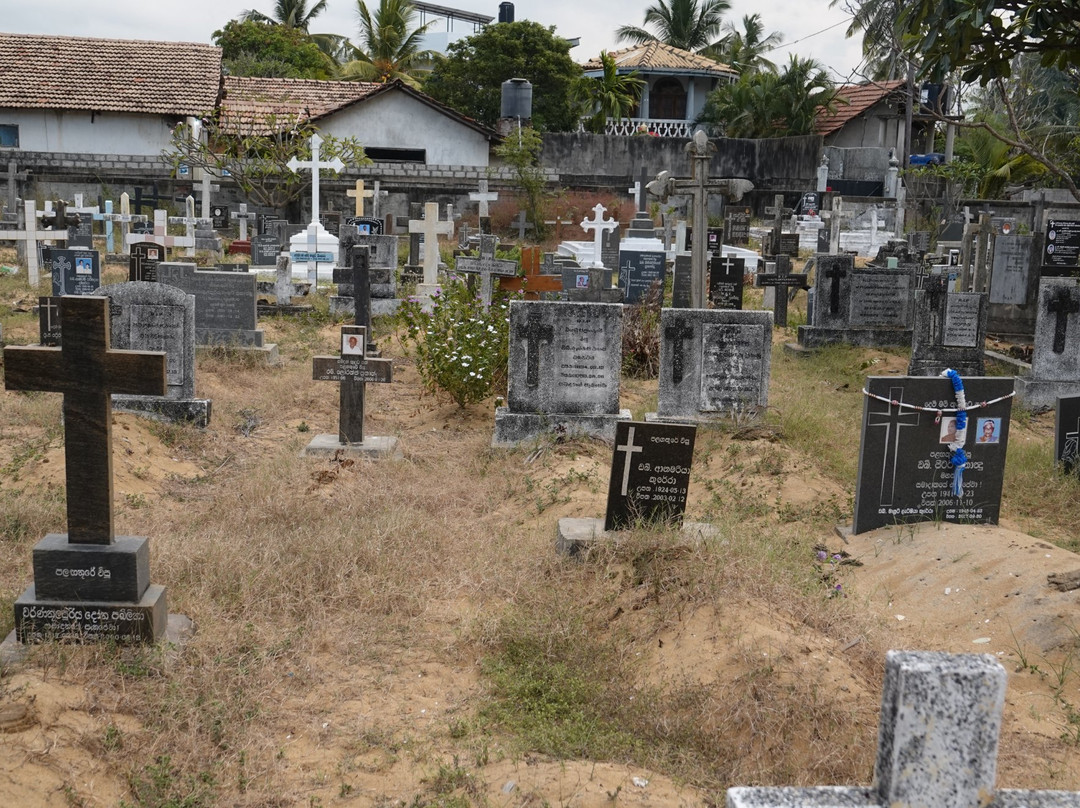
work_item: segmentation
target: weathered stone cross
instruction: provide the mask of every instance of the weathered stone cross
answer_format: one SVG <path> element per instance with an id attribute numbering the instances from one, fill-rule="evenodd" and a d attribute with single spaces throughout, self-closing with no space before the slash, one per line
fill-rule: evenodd
<path id="1" fill-rule="evenodd" d="M 685 361 L 684 343 L 694 338 L 694 329 L 685 319 L 680 319 L 677 324 L 665 327 L 665 337 L 673 342 L 672 369 L 672 382 L 677 385 L 683 381 Z"/>
<path id="2" fill-rule="evenodd" d="M 167 221 L 171 224 L 181 224 L 185 225 L 186 255 L 190 256 L 194 255 L 195 237 L 195 226 L 201 224 L 206 227 L 210 227 L 212 221 L 208 218 L 196 216 L 195 209 L 195 201 L 193 196 L 189 195 L 185 201 L 185 216 L 179 217 L 168 217 Z"/>
<path id="3" fill-rule="evenodd" d="M 522 209 L 512 224 L 518 229 L 518 242 L 524 242 L 526 230 L 534 229 L 534 225 L 530 222 L 526 222 L 526 212 Z"/>
<path id="4" fill-rule="evenodd" d="M 166 392 L 166 356 L 164 352 L 110 350 L 109 298 L 94 296 L 66 296 L 61 299 L 61 315 L 64 336 L 61 348 L 34 346 L 4 348 L 5 385 L 8 390 L 61 392 L 64 396 L 65 454 L 68 536 L 71 543 L 111 545 L 114 538 L 113 521 L 111 446 L 111 393 L 164 396 Z"/>
<path id="5" fill-rule="evenodd" d="M 518 264 L 514 260 L 500 259 L 495 258 L 498 241 L 497 236 L 484 234 L 480 236 L 479 257 L 462 256 L 457 259 L 456 268 L 460 273 L 479 274 L 481 278 L 481 298 L 484 303 L 490 305 L 493 291 L 493 276 L 512 277 L 518 273 Z"/>
<path id="6" fill-rule="evenodd" d="M 542 325 L 539 311 L 531 310 L 529 314 L 525 325 L 519 327 L 516 335 L 517 339 L 527 341 L 526 387 L 535 388 L 539 386 L 539 350 L 541 342 L 551 342 L 555 339 L 554 328 L 550 325 Z"/>
<path id="7" fill-rule="evenodd" d="M 39 282 L 38 241 L 51 240 L 66 241 L 68 235 L 66 229 L 60 229 L 52 231 L 44 231 L 37 228 L 37 217 L 36 204 L 32 199 L 24 202 L 25 218 L 23 230 L 0 230 L 0 241 L 14 241 L 24 244 L 28 271 L 28 282 L 32 288 L 36 288 Z"/>
<path id="8" fill-rule="evenodd" d="M 482 220 L 489 218 L 489 210 L 488 203 L 497 201 L 499 196 L 497 192 L 489 192 L 489 184 L 487 179 L 481 179 L 478 183 L 478 192 L 472 192 L 468 195 L 471 201 L 478 202 L 479 206 L 478 216 Z M 483 224 L 481 228 L 483 231 Z"/>
<path id="9" fill-rule="evenodd" d="M 1070 314 L 1080 313 L 1080 302 L 1075 294 L 1075 290 L 1065 286 L 1058 286 L 1048 301 L 1047 306 L 1047 313 L 1056 315 L 1055 329 L 1052 349 L 1054 353 L 1059 354 L 1063 353 L 1065 349 L 1068 318 Z"/>
<path id="10" fill-rule="evenodd" d="M 440 254 L 438 238 L 439 234 L 449 236 L 453 234 L 454 226 L 452 221 L 440 221 L 438 202 L 429 202 L 424 205 L 424 218 L 420 220 L 410 220 L 408 225 L 410 234 L 419 234 L 423 236 L 424 249 L 423 272 L 423 284 L 434 287 L 438 282 L 438 270 Z"/>
<path id="11" fill-rule="evenodd" d="M 938 652 L 891 651 L 887 654 L 874 780 L 871 787 L 732 788 L 727 791 L 726 808 L 970 808 L 1074 808 L 1080 804 L 1080 794 L 1060 791 L 996 790 L 996 762 L 1007 681 L 1006 672 L 999 662 L 990 655 L 956 655 Z"/>
<path id="12" fill-rule="evenodd" d="M 230 211 L 230 217 L 239 222 L 239 240 L 244 241 L 248 241 L 248 222 L 257 222 L 258 214 L 254 212 L 249 212 L 247 203 L 240 203 L 238 212 L 234 212 Z"/>

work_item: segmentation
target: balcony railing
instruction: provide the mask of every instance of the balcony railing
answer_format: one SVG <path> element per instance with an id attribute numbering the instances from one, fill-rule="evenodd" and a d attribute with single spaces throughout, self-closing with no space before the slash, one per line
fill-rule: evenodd
<path id="1" fill-rule="evenodd" d="M 695 124 L 690 120 L 625 118 L 620 120 L 614 119 L 608 119 L 606 126 L 606 134 L 627 136 L 636 134 L 675 138 L 689 138 L 697 128 L 704 128 L 711 137 L 713 127 L 708 124 Z"/>

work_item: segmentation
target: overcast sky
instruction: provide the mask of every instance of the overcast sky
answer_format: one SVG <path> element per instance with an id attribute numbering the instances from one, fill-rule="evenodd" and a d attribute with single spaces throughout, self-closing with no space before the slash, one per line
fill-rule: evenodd
<path id="1" fill-rule="evenodd" d="M 0 31 L 11 33 L 34 33 L 109 38 L 209 42 L 213 32 L 246 9 L 254 7 L 269 14 L 275 0 L 51 0 L 0 0 Z M 772 55 L 772 62 L 785 63 L 789 52 L 823 62 L 835 80 L 845 81 L 860 66 L 859 38 L 845 39 L 848 17 L 839 6 L 830 9 L 828 0 L 807 0 L 797 3 L 786 0 L 732 0 L 732 9 L 727 18 L 739 24 L 744 14 L 761 13 L 767 31 L 781 31 L 787 44 Z M 615 50 L 614 29 L 623 24 L 642 25 L 645 10 L 654 0 L 518 0 L 515 4 L 516 20 L 528 19 L 553 27 L 560 36 L 580 39 L 580 45 L 570 52 L 579 63 L 599 54 L 601 49 Z M 356 0 L 329 0 L 326 11 L 310 26 L 313 33 L 338 33 L 357 38 Z M 440 0 L 435 4 L 498 17 L 499 0 Z M 378 6 L 378 0 L 368 0 L 369 9 Z"/>

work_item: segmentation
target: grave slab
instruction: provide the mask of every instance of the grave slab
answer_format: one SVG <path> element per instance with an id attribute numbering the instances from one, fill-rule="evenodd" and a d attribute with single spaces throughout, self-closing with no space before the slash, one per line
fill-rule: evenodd
<path id="1" fill-rule="evenodd" d="M 945 275 L 929 275 L 924 280 L 924 287 L 915 293 L 915 314 L 912 341 L 912 352 L 908 372 L 909 376 L 937 376 L 947 368 L 952 368 L 965 377 L 982 375 L 985 371 L 984 351 L 988 314 L 987 295 L 977 293 L 953 293 L 947 291 Z"/>
<path id="2" fill-rule="evenodd" d="M 1040 284 L 1031 371 L 1029 375 L 1017 377 L 1017 399 L 1028 410 L 1038 411 L 1053 407 L 1058 398 L 1080 395 L 1080 280 L 1061 277 L 1042 278 Z"/>

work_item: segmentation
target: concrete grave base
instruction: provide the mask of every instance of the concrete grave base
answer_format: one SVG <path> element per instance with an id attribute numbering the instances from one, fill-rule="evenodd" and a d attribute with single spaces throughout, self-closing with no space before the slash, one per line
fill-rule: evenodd
<path id="1" fill-rule="evenodd" d="M 569 517 L 559 519 L 557 524 L 556 541 L 556 550 L 559 554 L 573 557 L 587 550 L 601 541 L 616 542 L 620 531 L 608 532 L 604 530 L 605 519 L 601 518 L 577 518 Z M 684 544 L 695 545 L 718 534 L 717 529 L 709 523 L 685 522 L 680 526 L 680 535 Z"/>
<path id="2" fill-rule="evenodd" d="M 279 361 L 279 353 L 277 344 L 268 343 L 258 347 L 231 344 L 209 345 L 196 345 L 196 352 L 203 352 L 216 350 L 225 351 L 230 357 L 260 359 L 268 365 L 277 365 Z"/>
<path id="3" fill-rule="evenodd" d="M 167 601 L 165 589 L 162 585 L 149 585 L 138 602 L 112 602 L 49 600 L 36 598 L 35 585 L 30 585 L 14 603 L 16 637 L 21 642 L 69 641 L 86 642 L 113 641 L 123 643 L 154 643 L 164 635 L 167 618 Z"/>
<path id="4" fill-rule="evenodd" d="M 622 409 L 616 414 L 513 413 L 506 407 L 497 407 L 492 447 L 499 448 L 511 447 L 542 436 L 595 437 L 613 443 L 615 436 L 615 426 L 618 421 L 631 419 L 630 409 Z"/>
<path id="5" fill-rule="evenodd" d="M 846 344 L 861 347 L 873 348 L 884 347 L 911 347 L 913 329 L 877 328 L 834 328 L 815 326 L 798 326 L 798 344 L 807 350 L 837 344 Z"/>
<path id="6" fill-rule="evenodd" d="M 1070 397 L 1080 395 L 1080 380 L 1074 381 L 1049 381 L 1017 376 L 1015 382 L 1016 397 L 1018 404 L 1031 411 L 1038 411 L 1055 408 L 1057 397 Z"/>
<path id="7" fill-rule="evenodd" d="M 312 440 L 301 452 L 301 457 L 325 457 L 332 456 L 339 451 L 343 451 L 347 457 L 387 458 L 398 460 L 404 458 L 397 437 L 369 436 L 361 443 L 341 444 L 337 434 L 318 434 Z"/>
<path id="8" fill-rule="evenodd" d="M 710 414 L 702 413 L 696 416 L 683 415 L 675 416 L 663 415 L 656 412 L 645 413 L 644 420 L 649 423 L 666 423 L 695 426 L 712 424 L 720 421 L 732 419 L 733 415 L 731 409 L 723 412 L 718 411 Z M 743 408 L 737 415 L 738 419 L 755 418 L 760 414 L 758 408 Z"/>
<path id="9" fill-rule="evenodd" d="M 962 377 L 985 376 L 985 366 L 983 361 L 973 362 L 958 362 L 948 363 L 941 361 L 919 360 L 912 359 L 909 364 L 907 376 L 920 376 L 924 377 L 939 376 L 945 370 L 950 368 L 956 370 Z"/>
<path id="10" fill-rule="evenodd" d="M 329 313 L 334 316 L 354 316 L 355 301 L 353 297 L 341 296 L 329 296 Z M 371 298 L 371 317 L 388 315 L 396 313 L 402 301 L 394 298 Z"/>
<path id="11" fill-rule="evenodd" d="M 184 647 L 195 634 L 195 626 L 193 621 L 185 615 L 170 612 L 167 616 L 164 633 L 162 639 L 175 649 Z M 28 655 L 30 646 L 19 642 L 15 630 L 12 630 L 0 644 L 0 668 L 23 662 Z"/>
<path id="12" fill-rule="evenodd" d="M 189 422 L 201 428 L 206 428 L 210 422 L 213 401 L 204 399 L 164 399 L 160 397 L 113 394 L 112 399 L 113 412 L 126 412 L 138 414 L 161 422 L 172 423 Z"/>

